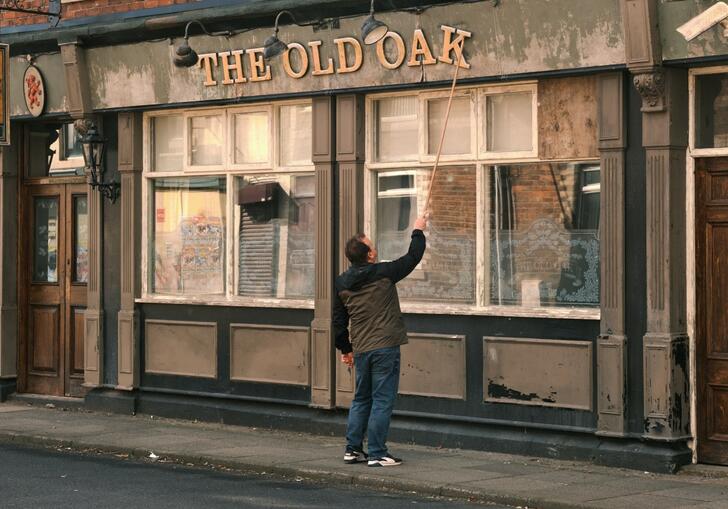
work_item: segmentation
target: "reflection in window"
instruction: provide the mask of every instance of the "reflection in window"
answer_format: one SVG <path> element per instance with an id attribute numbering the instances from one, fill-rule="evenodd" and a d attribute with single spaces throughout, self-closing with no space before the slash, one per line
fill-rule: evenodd
<path id="1" fill-rule="evenodd" d="M 563 163 L 536 163 L 525 165 L 494 166 L 489 169 L 490 197 L 491 304 L 530 306 L 599 306 L 599 167 L 593 164 Z"/>
<path id="2" fill-rule="evenodd" d="M 696 76 L 696 97 L 695 144 L 696 148 L 723 148 L 728 147 L 728 73 L 702 75 Z"/>
<path id="3" fill-rule="evenodd" d="M 285 298 L 312 298 L 314 293 L 315 176 L 305 175 L 268 175 L 237 178 L 236 207 L 237 211 L 238 283 L 237 295 L 248 296 Z"/>
<path id="4" fill-rule="evenodd" d="M 61 141 L 62 155 L 60 159 L 65 160 L 75 157 L 83 157 L 82 148 L 79 136 L 78 136 L 74 126 L 72 123 L 67 123 L 62 125 L 61 132 Z"/>
<path id="5" fill-rule="evenodd" d="M 430 207 L 432 214 L 427 242 L 428 246 L 422 262 L 410 276 L 398 284 L 399 295 L 405 299 L 425 301 L 441 301 L 465 303 L 473 303 L 475 298 L 476 208 L 476 167 L 466 166 L 462 167 L 440 167 L 437 172 L 432 192 Z M 432 170 L 426 169 L 404 171 L 380 172 L 377 176 L 377 222 L 375 243 L 381 260 L 395 259 L 407 253 L 414 219 L 422 212 Z"/>
<path id="6" fill-rule="evenodd" d="M 219 177 L 198 177 L 194 178 L 174 178 L 154 179 L 153 184 L 152 212 L 150 216 L 153 234 L 151 249 L 153 291 L 162 294 L 182 295 L 211 294 L 224 294 L 225 230 L 225 211 L 226 179 Z"/>
<path id="7" fill-rule="evenodd" d="M 88 220 L 87 195 L 78 195 L 73 197 L 73 245 L 74 243 L 73 252 L 74 261 L 73 268 L 73 282 L 87 283 L 89 270 L 88 231 Z"/>
<path id="8" fill-rule="evenodd" d="M 223 130 L 223 122 L 220 115 L 212 115 L 210 116 L 198 116 L 190 118 L 191 146 L 191 165 L 196 166 L 210 166 L 222 164 Z"/>
<path id="9" fill-rule="evenodd" d="M 153 151 L 153 170 L 158 172 L 175 171 L 180 171 L 183 169 L 184 147 L 184 129 L 183 117 L 180 115 L 166 115 L 153 118 L 152 123 Z"/>
<path id="10" fill-rule="evenodd" d="M 471 107 L 470 98 L 466 96 L 453 98 L 442 150 L 442 154 L 469 154 L 471 150 Z M 428 154 L 435 155 L 438 150 L 448 102 L 447 98 L 428 100 Z"/>
<path id="11" fill-rule="evenodd" d="M 54 283 L 58 282 L 58 254 L 59 214 L 57 197 L 35 197 L 34 203 L 33 248 L 33 281 Z"/>
<path id="12" fill-rule="evenodd" d="M 533 94 L 529 92 L 512 93 L 486 95 L 486 114 L 487 152 L 524 152 L 533 150 L 532 134 L 533 130 Z"/>
<path id="13" fill-rule="evenodd" d="M 374 101 L 373 108 L 376 121 L 375 156 L 377 161 L 398 161 L 417 160 L 418 156 L 418 101 L 417 96 L 398 96 Z"/>
<path id="14" fill-rule="evenodd" d="M 279 125 L 280 166 L 306 166 L 312 164 L 312 106 L 308 104 L 282 105 L 279 111 Z"/>

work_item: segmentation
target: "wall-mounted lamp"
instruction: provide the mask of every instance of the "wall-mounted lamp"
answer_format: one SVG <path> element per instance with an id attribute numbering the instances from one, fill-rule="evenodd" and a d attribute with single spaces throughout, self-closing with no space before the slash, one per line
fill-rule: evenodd
<path id="1" fill-rule="evenodd" d="M 264 48 L 263 55 L 265 59 L 272 59 L 284 53 L 287 49 L 287 44 L 278 38 L 279 24 L 280 17 L 284 14 L 288 14 L 292 19 L 295 24 L 298 24 L 295 18 L 291 12 L 287 10 L 281 10 L 275 18 L 274 33 L 264 41 Z"/>
<path id="2" fill-rule="evenodd" d="M 175 56 L 173 60 L 174 65 L 178 67 L 191 67 L 197 64 L 199 58 L 197 53 L 190 47 L 188 40 L 189 36 L 188 32 L 191 25 L 194 24 L 198 24 L 202 29 L 204 33 L 210 36 L 219 36 L 223 35 L 228 37 L 232 35 L 231 31 L 209 32 L 207 30 L 201 22 L 197 20 L 192 20 L 185 25 L 184 41 L 175 50 Z"/>
<path id="3" fill-rule="evenodd" d="M 99 134 L 95 125 L 91 122 L 87 120 L 79 120 L 74 125 L 79 132 L 82 133 L 81 140 L 85 169 L 89 178 L 88 182 L 92 189 L 99 191 L 103 197 L 114 203 L 120 195 L 120 184 L 116 182 L 103 182 L 104 166 L 104 158 L 106 147 L 106 139 Z"/>
<path id="4" fill-rule="evenodd" d="M 388 28 L 386 24 L 374 18 L 374 0 L 371 0 L 370 9 L 370 13 L 362 25 L 361 29 L 363 42 L 368 45 L 375 44 L 387 34 Z"/>

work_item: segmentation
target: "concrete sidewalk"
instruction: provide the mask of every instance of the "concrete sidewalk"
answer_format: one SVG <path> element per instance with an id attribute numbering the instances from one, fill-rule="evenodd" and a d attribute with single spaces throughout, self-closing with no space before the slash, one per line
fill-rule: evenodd
<path id="1" fill-rule="evenodd" d="M 17 401 L 0 404 L 0 442 L 68 448 L 144 458 L 154 453 L 160 460 L 301 478 L 322 482 L 351 484 L 374 488 L 417 492 L 423 495 L 436 495 L 535 508 L 706 508 L 728 508 L 728 469 L 685 468 L 679 475 L 648 474 L 643 472 L 595 466 L 591 464 L 472 451 L 434 448 L 393 443 L 389 444 L 393 453 L 406 459 L 401 467 L 373 469 L 363 465 L 343 465 L 343 441 L 341 437 L 326 437 L 242 427 L 162 419 L 146 415 L 126 416 L 75 410 L 64 411 L 28 405 Z"/>

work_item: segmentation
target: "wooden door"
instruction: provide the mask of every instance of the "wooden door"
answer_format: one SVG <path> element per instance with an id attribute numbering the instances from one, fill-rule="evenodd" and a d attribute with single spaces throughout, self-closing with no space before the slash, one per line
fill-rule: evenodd
<path id="1" fill-rule="evenodd" d="M 728 465 L 728 158 L 707 158 L 696 161 L 696 340 L 698 400 L 698 461 L 706 463 Z"/>
<path id="2" fill-rule="evenodd" d="M 83 314 L 86 304 L 86 283 L 88 276 L 88 233 L 86 185 L 61 184 L 57 185 L 27 185 L 21 217 L 21 230 L 24 234 L 20 259 L 23 308 L 21 314 L 21 331 L 24 335 L 23 347 L 24 359 L 22 392 L 62 396 L 81 396 L 83 392 Z"/>

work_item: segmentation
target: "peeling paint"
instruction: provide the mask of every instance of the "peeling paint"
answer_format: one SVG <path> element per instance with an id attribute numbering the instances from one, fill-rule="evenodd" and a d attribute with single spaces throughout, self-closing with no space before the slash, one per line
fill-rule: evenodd
<path id="1" fill-rule="evenodd" d="M 546 403 L 557 403 L 555 397 L 557 393 L 552 391 L 548 397 L 543 397 L 535 393 L 526 394 L 501 384 L 496 383 L 492 380 L 489 379 L 488 384 L 488 396 L 497 399 L 508 399 L 524 401 L 540 401 Z"/>

